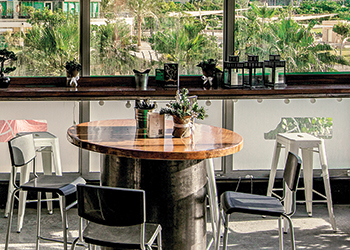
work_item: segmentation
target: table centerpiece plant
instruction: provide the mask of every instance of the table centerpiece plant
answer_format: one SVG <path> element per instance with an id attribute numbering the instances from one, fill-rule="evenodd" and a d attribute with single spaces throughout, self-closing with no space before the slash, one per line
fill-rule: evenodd
<path id="1" fill-rule="evenodd" d="M 0 50 L 0 86 L 1 88 L 5 88 L 9 86 L 10 82 L 10 78 L 4 75 L 7 73 L 9 73 L 15 70 L 16 70 L 16 67 L 15 66 L 11 67 L 9 66 L 5 66 L 6 61 L 7 62 L 14 61 L 18 60 L 16 55 L 13 51 L 9 51 L 5 48 Z"/>
<path id="2" fill-rule="evenodd" d="M 177 138 L 188 137 L 192 134 L 191 133 L 195 118 L 203 120 L 207 115 L 204 107 L 199 107 L 197 100 L 197 96 L 188 96 L 189 92 L 185 87 L 181 91 L 177 90 L 175 98 L 175 101 L 170 101 L 170 103 L 167 103 L 165 108 L 162 108 L 159 113 L 173 116 L 174 126 L 172 135 Z"/>

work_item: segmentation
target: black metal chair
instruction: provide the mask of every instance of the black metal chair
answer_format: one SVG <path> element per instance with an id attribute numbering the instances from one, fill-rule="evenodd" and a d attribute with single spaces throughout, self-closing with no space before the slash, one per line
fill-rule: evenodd
<path id="1" fill-rule="evenodd" d="M 218 228 L 216 249 L 218 250 L 220 246 L 220 238 L 222 221 L 224 221 L 224 229 L 225 227 L 223 242 L 223 249 L 227 249 L 228 234 L 229 218 L 231 214 L 237 212 L 241 213 L 256 214 L 267 216 L 278 217 L 279 219 L 279 229 L 280 249 L 283 249 L 283 240 L 282 219 L 284 218 L 289 222 L 291 238 L 292 249 L 295 249 L 294 229 L 292 221 L 290 217 L 294 214 L 296 206 L 296 190 L 299 178 L 301 167 L 301 161 L 300 157 L 289 151 L 285 167 L 283 179 L 284 184 L 283 197 L 280 199 L 274 197 L 229 191 L 224 192 L 220 197 L 221 201 L 220 206 L 221 214 Z M 292 207 L 290 213 L 286 213 L 284 206 L 281 202 L 284 200 L 288 188 L 291 192 L 292 196 Z"/>
<path id="2" fill-rule="evenodd" d="M 6 237 L 5 250 L 7 250 L 9 246 L 15 196 L 18 191 L 27 191 L 36 192 L 38 197 L 37 208 L 37 230 L 36 249 L 39 249 L 40 240 L 48 240 L 56 242 L 58 241 L 63 243 L 65 250 L 67 250 L 67 243 L 68 245 L 67 236 L 68 227 L 67 218 L 67 211 L 77 203 L 76 199 L 70 204 L 66 205 L 66 197 L 71 194 L 76 193 L 76 184 L 85 184 L 85 180 L 80 177 L 68 175 L 57 176 L 55 175 L 44 175 L 38 176 L 36 172 L 35 163 L 36 151 L 32 133 L 13 137 L 8 143 L 11 161 L 15 174 L 17 171 L 14 169 L 26 166 L 28 164 L 33 164 L 33 173 L 35 177 L 27 182 L 19 186 L 16 185 L 16 176 L 14 173 L 12 182 L 16 188 L 12 194 L 10 204 L 10 211 L 8 219 L 8 224 Z M 56 239 L 45 238 L 40 235 L 41 205 L 41 192 L 50 192 L 58 194 L 61 204 L 62 218 L 63 238 L 62 242 Z"/>
<path id="3" fill-rule="evenodd" d="M 155 241 L 157 240 L 156 246 L 158 250 L 162 249 L 161 228 L 160 224 L 146 223 L 146 210 L 145 191 L 141 190 L 89 185 L 77 185 L 78 213 L 80 217 L 80 227 L 79 237 L 75 239 L 72 245 L 72 250 L 74 249 L 76 244 L 80 241 L 90 244 L 119 249 L 152 249 L 155 245 Z M 87 225 L 83 230 L 83 219 L 87 220 Z"/>

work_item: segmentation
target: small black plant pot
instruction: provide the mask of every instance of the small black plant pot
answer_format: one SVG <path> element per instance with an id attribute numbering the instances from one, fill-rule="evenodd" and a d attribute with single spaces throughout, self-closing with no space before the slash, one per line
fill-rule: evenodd
<path id="1" fill-rule="evenodd" d="M 10 84 L 10 78 L 8 77 L 4 77 L 6 76 L 0 78 L 0 88 L 7 88 Z"/>

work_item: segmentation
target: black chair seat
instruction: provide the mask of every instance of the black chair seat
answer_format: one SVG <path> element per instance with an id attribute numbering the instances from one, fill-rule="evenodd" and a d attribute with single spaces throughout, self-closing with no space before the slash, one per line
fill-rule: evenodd
<path id="1" fill-rule="evenodd" d="M 85 229 L 83 233 L 83 238 L 86 243 L 102 246 L 118 248 L 131 249 L 139 249 L 140 243 L 140 235 L 141 229 L 140 225 L 131 226 L 123 227 L 107 226 L 90 222 Z M 154 237 L 155 233 L 160 231 L 161 227 L 157 224 L 145 223 L 145 244 L 149 245 L 153 242 L 152 237 Z"/>
<path id="2" fill-rule="evenodd" d="M 21 189 L 25 191 L 48 192 L 54 192 L 59 194 L 63 196 L 67 196 L 68 195 L 76 192 L 76 185 L 79 184 L 83 184 L 86 182 L 83 178 L 75 176 L 65 176 L 47 175 L 43 175 L 36 178 L 35 178 L 24 184 L 20 186 Z"/>
<path id="3" fill-rule="evenodd" d="M 242 193 L 235 192 L 231 191 L 226 191 L 221 198 L 222 206 L 223 209 L 226 214 L 230 214 L 234 212 L 241 212 L 246 213 L 263 215 L 272 216 L 281 216 L 285 211 L 284 207 L 278 199 L 274 197 Z"/>

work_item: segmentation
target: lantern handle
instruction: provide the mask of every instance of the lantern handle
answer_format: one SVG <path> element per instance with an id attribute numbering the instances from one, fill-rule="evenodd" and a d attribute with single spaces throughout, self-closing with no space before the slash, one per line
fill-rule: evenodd
<path id="1" fill-rule="evenodd" d="M 277 54 L 280 54 L 280 52 L 279 48 L 275 45 L 273 45 L 269 50 L 269 54 L 272 55 L 272 49 L 275 49 L 277 52 Z"/>

